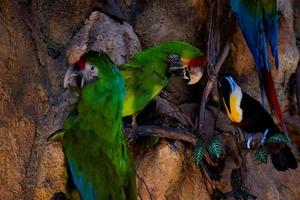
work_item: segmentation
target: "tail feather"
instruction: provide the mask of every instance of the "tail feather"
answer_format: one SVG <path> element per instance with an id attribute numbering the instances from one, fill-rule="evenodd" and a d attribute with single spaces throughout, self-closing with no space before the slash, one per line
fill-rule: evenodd
<path id="1" fill-rule="evenodd" d="M 271 154 L 271 159 L 274 166 L 278 171 L 285 171 L 289 169 L 296 169 L 298 165 L 295 157 L 291 151 L 291 150 L 286 144 L 284 147 L 279 150 L 281 151 Z"/>
<path id="2" fill-rule="evenodd" d="M 263 75 L 262 84 L 263 84 L 267 99 L 271 107 L 274 111 L 277 119 L 278 119 L 281 131 L 287 134 L 286 128 L 286 126 L 284 122 L 282 114 L 277 96 L 276 90 L 274 84 L 274 82 L 272 76 L 271 71 L 268 71 L 265 67 L 263 70 Z M 287 135 L 285 136 L 289 137 Z"/>

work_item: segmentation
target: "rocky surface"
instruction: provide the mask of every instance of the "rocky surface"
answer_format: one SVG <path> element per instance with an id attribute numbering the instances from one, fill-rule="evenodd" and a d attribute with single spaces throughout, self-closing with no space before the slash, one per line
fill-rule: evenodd
<path id="1" fill-rule="evenodd" d="M 63 76 L 67 66 L 71 63 L 87 49 L 105 50 L 116 63 L 123 63 L 138 49 L 172 39 L 182 39 L 204 48 L 207 35 L 207 7 L 204 0 L 181 1 L 177 0 L 162 1 L 158 0 L 148 1 L 141 1 L 143 5 L 139 5 L 133 0 L 119 0 L 124 17 L 133 24 L 133 28 L 127 23 L 121 23 L 111 19 L 105 15 L 91 10 L 100 10 L 120 14 L 116 9 L 110 10 L 103 2 L 71 0 L 13 1 L 3 0 L 0 5 L 0 167 L 0 199 L 49 199 L 55 191 L 64 191 L 64 162 L 61 144 L 47 144 L 46 139 L 49 133 L 61 128 L 68 111 L 67 105 L 76 100 L 67 92 L 62 89 Z M 141 150 L 136 159 L 136 165 L 138 174 L 137 181 L 141 199 L 150 199 L 149 191 L 153 199 L 210 199 L 202 175 L 192 162 L 191 146 L 181 142 L 171 143 L 162 139 L 155 147 Z M 245 186 L 260 199 L 284 199 L 297 200 L 300 195 L 300 176 L 299 169 L 282 173 L 276 172 L 271 165 L 257 164 L 250 155 L 246 157 L 246 169 Z M 299 38 L 299 2 L 290 0 L 279 0 L 279 8 L 282 14 L 280 18 L 280 72 L 273 71 L 277 88 L 281 102 L 287 102 L 287 82 L 297 66 L 299 55 L 296 45 L 296 37 Z M 232 70 L 237 74 L 242 87 L 258 98 L 258 83 L 254 63 L 239 30 L 236 31 L 232 48 Z M 229 181 L 231 172 L 236 166 L 227 161 L 221 183 L 217 183 L 224 192 L 230 191 Z"/>
<path id="2" fill-rule="evenodd" d="M 83 53 L 89 50 L 103 51 L 108 54 L 115 63 L 119 65 L 130 59 L 133 53 L 141 49 L 141 46 L 138 38 L 133 29 L 130 25 L 125 22 L 121 23 L 112 19 L 106 15 L 102 13 L 98 12 L 93 12 L 89 17 L 84 23 L 84 25 L 72 39 L 69 45 L 66 53 L 68 58 L 69 63 L 75 63 Z"/>

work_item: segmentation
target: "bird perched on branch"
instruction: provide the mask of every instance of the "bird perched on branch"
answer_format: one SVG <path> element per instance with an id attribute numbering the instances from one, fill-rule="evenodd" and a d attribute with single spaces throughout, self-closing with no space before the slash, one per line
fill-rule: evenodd
<path id="1" fill-rule="evenodd" d="M 120 70 L 125 80 L 126 93 L 124 104 L 123 116 L 128 116 L 141 111 L 157 96 L 168 83 L 171 73 L 177 74 L 185 80 L 187 84 L 195 84 L 202 78 L 203 68 L 206 62 L 206 58 L 200 50 L 185 42 L 181 41 L 172 41 L 154 46 L 134 54 L 132 59 L 124 65 L 120 66 Z"/>
<path id="2" fill-rule="evenodd" d="M 181 41 L 172 41 L 157 45 L 135 53 L 132 59 L 125 64 L 118 67 L 125 81 L 126 95 L 124 100 L 123 117 L 133 115 L 133 121 L 135 125 L 135 115 L 143 110 L 163 89 L 168 84 L 171 73 L 177 74 L 189 84 L 195 84 L 201 79 L 203 72 L 203 67 L 206 63 L 206 58 L 200 50 L 185 42 Z M 75 78 L 69 77 L 69 88 L 77 87 L 76 80 Z"/>
<path id="3" fill-rule="evenodd" d="M 288 138 L 286 127 L 284 122 L 277 97 L 276 90 L 274 85 L 273 78 L 271 72 L 268 54 L 268 43 L 270 47 L 274 60 L 276 68 L 277 70 L 279 66 L 278 49 L 278 25 L 277 4 L 277 0 L 231 0 L 231 7 L 235 15 L 242 32 L 249 48 L 253 56 L 256 63 L 260 82 L 261 95 L 262 101 L 263 106 L 265 107 L 264 98 L 264 94 L 266 94 L 267 99 L 271 108 L 274 109 L 275 114 L 279 122 L 281 131 L 285 133 Z"/>
<path id="4" fill-rule="evenodd" d="M 275 168 L 280 171 L 284 171 L 289 169 L 293 169 L 297 168 L 297 162 L 291 150 L 287 144 L 287 139 L 282 133 L 274 122 L 270 115 L 259 102 L 241 90 L 241 89 L 235 81 L 231 76 L 227 75 L 220 78 L 219 82 L 219 86 L 221 98 L 221 103 L 224 107 L 227 115 L 234 125 L 241 128 L 243 130 L 248 133 L 263 133 L 262 137 L 259 141 L 262 146 L 263 146 L 260 152 L 258 152 L 258 156 L 260 156 L 262 151 L 266 156 L 270 152 L 272 162 Z M 249 140 L 250 144 L 254 136 Z"/>
<path id="5" fill-rule="evenodd" d="M 67 71 L 64 82 L 65 87 L 76 84 L 80 88 L 82 88 L 79 98 L 74 110 L 68 117 L 64 125 L 63 146 L 64 152 L 72 181 L 79 192 L 82 199 L 87 200 L 97 200 L 121 199 L 133 200 L 137 198 L 136 191 L 135 175 L 133 162 L 127 147 L 125 136 L 122 127 L 122 114 L 125 91 L 124 81 L 121 74 L 118 69 L 106 54 L 100 52 L 91 51 L 81 56 L 79 60 Z"/>

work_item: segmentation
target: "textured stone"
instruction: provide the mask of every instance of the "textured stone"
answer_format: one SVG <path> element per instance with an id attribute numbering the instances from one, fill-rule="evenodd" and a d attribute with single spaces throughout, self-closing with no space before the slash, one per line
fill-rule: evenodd
<path id="1" fill-rule="evenodd" d="M 137 182 L 139 193 L 142 197 L 149 198 L 149 189 L 152 199 L 165 199 L 166 194 L 173 184 L 179 180 L 183 161 L 184 159 L 184 155 L 183 151 L 184 149 L 183 145 L 179 143 L 178 150 L 174 151 L 170 149 L 169 143 L 164 140 L 153 148 L 149 150 L 141 156 L 136 158 L 136 165 L 138 177 Z"/>
<path id="2" fill-rule="evenodd" d="M 93 1 L 65 0 L 13 1 L 3 0 L 0 5 L 0 144 L 0 199 L 32 199 L 45 200 L 50 198 L 54 192 L 64 191 L 64 159 L 60 144 L 47 144 L 46 139 L 49 133 L 61 128 L 68 111 L 67 105 L 75 101 L 68 92 L 64 92 L 62 88 L 63 75 L 68 64 L 74 62 L 86 49 L 104 50 L 119 64 L 130 58 L 133 52 L 140 48 L 139 41 L 134 31 L 139 35 L 143 48 L 172 39 L 182 39 L 200 47 L 206 47 L 207 7 L 204 0 L 181 1 L 177 0 L 162 1 L 158 0 L 148 1 L 140 1 L 143 7 L 134 13 L 134 0 L 121 1 L 124 14 L 133 24 L 134 30 L 126 23 L 121 24 L 98 12 L 90 14 L 92 9 L 101 8 L 102 4 L 98 4 Z M 138 152 L 136 163 L 138 175 L 137 179 L 140 196 L 144 199 L 149 199 L 149 193 L 145 187 L 146 183 L 153 199 L 210 199 L 199 171 L 194 165 L 190 146 L 177 141 L 177 149 L 164 139 L 157 146 Z M 245 185 L 253 195 L 257 195 L 259 199 L 279 199 L 298 200 L 300 195 L 299 169 L 282 173 L 275 170 L 271 164 L 266 165 L 254 162 L 251 154 L 246 156 Z M 293 11 L 292 0 L 279 0 L 278 4 L 282 15 L 280 19 L 280 40 L 279 48 L 281 68 L 279 72 L 273 71 L 277 88 L 282 106 L 286 104 L 286 86 L 291 73 L 294 73 L 299 56 L 296 48 L 295 35 L 299 38 L 299 2 L 294 0 L 297 11 Z M 252 96 L 259 97 L 257 74 L 252 58 L 239 30 L 234 35 L 232 49 L 232 67 L 242 85 Z M 232 169 L 237 167 L 235 162 L 226 161 L 225 170 L 219 186 L 224 186 L 223 191 L 230 191 L 229 177 Z M 217 126 L 227 131 L 234 131 L 231 126 L 226 126 L 217 120 Z M 218 115 L 214 113 L 206 117 L 218 117 L 225 119 L 224 115 Z M 227 145 L 227 138 L 221 137 Z M 189 94 L 186 90 L 183 96 Z"/>
<path id="3" fill-rule="evenodd" d="M 69 46 L 67 51 L 67 55 L 71 64 L 77 61 L 82 54 L 88 50 L 101 50 L 107 53 L 116 64 L 122 64 L 130 58 L 131 58 L 132 54 L 141 48 L 140 43 L 138 39 L 131 26 L 125 22 L 122 24 L 112 19 L 106 15 L 102 13 L 98 12 L 93 12 L 85 22 L 85 24 L 79 31 L 72 40 Z"/>
<path id="4" fill-rule="evenodd" d="M 246 185 L 252 194 L 258 196 L 258 199 L 275 200 L 279 200 L 283 199 L 288 200 L 295 200 L 299 198 L 300 192 L 300 172 L 299 174 L 300 169 L 299 167 L 295 170 L 291 170 L 284 172 L 280 172 L 276 171 L 271 163 L 270 159 L 268 160 L 268 164 L 260 164 L 256 161 L 253 160 L 253 154 L 248 154 L 246 157 L 247 174 L 246 175 Z"/>
<path id="5" fill-rule="evenodd" d="M 150 1 L 143 5 L 143 10 L 139 14 L 134 24 L 135 30 L 140 37 L 143 47 L 147 47 L 164 42 L 170 40 L 183 40 L 195 44 L 201 36 L 205 37 L 205 33 L 200 31 L 205 28 L 206 10 L 206 5 L 203 0 L 184 1 L 176 0 L 163 1 L 157 0 L 153 0 L 155 1 Z"/>
<path id="6" fill-rule="evenodd" d="M 138 174 L 137 182 L 139 193 L 144 199 L 150 199 L 149 195 L 149 191 L 152 199 L 201 199 L 205 200 L 210 198 L 207 192 L 199 170 L 195 166 L 192 161 L 191 151 L 186 151 L 182 143 L 176 142 L 177 147 L 175 148 L 169 145 L 173 145 L 163 139 L 159 144 L 143 153 L 139 155 L 136 159 L 137 174 Z"/>

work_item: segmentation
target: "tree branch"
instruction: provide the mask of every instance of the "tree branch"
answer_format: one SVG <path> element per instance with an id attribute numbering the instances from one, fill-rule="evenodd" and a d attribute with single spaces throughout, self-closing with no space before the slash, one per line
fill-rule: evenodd
<path id="1" fill-rule="evenodd" d="M 297 100 L 298 112 L 299 117 L 300 115 L 300 64 L 299 62 L 296 72 L 296 94 Z"/>
<path id="2" fill-rule="evenodd" d="M 202 98 L 201 100 L 199 116 L 198 121 L 199 125 L 198 130 L 201 131 L 205 122 L 205 110 L 206 102 L 208 101 L 208 97 L 213 87 L 216 80 L 216 77 L 214 78 L 209 79 L 203 92 Z M 225 45 L 224 49 L 218 61 L 214 67 L 214 75 L 217 75 L 219 72 L 229 53 L 230 47 L 230 43 L 228 40 Z"/>
<path id="3" fill-rule="evenodd" d="M 194 145 L 195 145 L 197 141 L 197 137 L 191 133 L 185 130 L 178 128 L 174 128 L 168 127 L 168 128 L 157 126 L 149 125 L 145 125 L 143 126 L 139 126 L 134 129 L 126 127 L 125 131 L 127 138 L 131 139 L 135 139 L 142 136 L 153 136 L 162 138 L 166 138 L 183 141 L 190 143 Z"/>
<path id="4" fill-rule="evenodd" d="M 225 3 L 221 1 L 214 0 L 210 0 L 208 4 L 210 12 L 209 31 L 209 36 L 207 44 L 208 48 L 207 59 L 208 61 L 207 72 L 209 79 L 205 88 L 204 89 L 202 96 L 199 113 L 197 120 L 197 123 L 199 132 L 203 134 L 204 130 L 203 130 L 205 122 L 205 107 L 207 100 L 208 102 L 208 97 L 215 83 L 217 78 L 217 74 L 218 74 L 225 60 L 228 55 L 230 47 L 230 39 L 226 42 L 223 51 L 220 55 L 221 43 L 221 26 L 222 22 L 221 20 L 224 13 L 224 7 Z"/>

